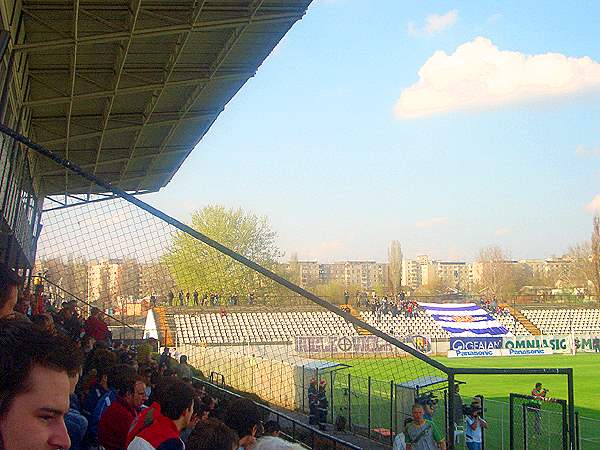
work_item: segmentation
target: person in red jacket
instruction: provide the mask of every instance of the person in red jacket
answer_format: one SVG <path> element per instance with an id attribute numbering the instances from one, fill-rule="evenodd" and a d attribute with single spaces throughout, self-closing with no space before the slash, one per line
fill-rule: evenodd
<path id="1" fill-rule="evenodd" d="M 168 377 L 157 386 L 155 399 L 154 403 L 143 411 L 133 423 L 127 438 L 128 444 L 127 450 L 184 450 L 185 446 L 180 437 L 181 432 L 188 426 L 193 415 L 195 391 L 190 384 L 173 377 Z"/>
<path id="2" fill-rule="evenodd" d="M 97 341 L 106 342 L 109 338 L 109 330 L 107 325 L 100 317 L 100 311 L 97 307 L 92 307 L 90 313 L 90 317 L 86 320 L 84 328 L 86 334 L 92 337 Z"/>
<path id="3" fill-rule="evenodd" d="M 125 450 L 127 447 L 127 435 L 132 423 L 137 415 L 137 410 L 147 398 L 145 391 L 146 386 L 137 375 L 135 369 L 124 365 L 124 370 L 117 376 L 113 383 L 117 396 L 116 400 L 103 412 L 98 425 L 98 442 L 107 450 Z"/>

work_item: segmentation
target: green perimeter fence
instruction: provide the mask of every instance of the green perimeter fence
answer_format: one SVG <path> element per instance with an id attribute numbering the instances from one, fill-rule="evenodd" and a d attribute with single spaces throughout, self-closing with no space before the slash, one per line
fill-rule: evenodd
<path id="1" fill-rule="evenodd" d="M 340 416 L 348 430 L 375 440 L 392 445 L 394 436 L 403 430 L 404 420 L 408 417 L 403 413 L 402 398 L 397 382 L 377 380 L 370 377 L 366 378 L 343 372 L 330 371 L 319 375 L 319 379 L 326 381 L 329 406 L 327 422 L 333 425 L 340 422 Z M 483 417 L 488 423 L 488 429 L 484 432 L 485 450 L 508 449 L 510 444 L 510 407 L 508 399 L 486 398 L 483 401 Z M 541 409 L 541 421 L 543 436 L 537 442 L 535 449 L 551 450 L 561 448 L 559 436 L 561 432 L 560 426 L 562 414 L 553 402 L 543 402 Z M 575 427 L 579 450 L 595 450 L 600 448 L 600 420 L 581 416 L 576 412 Z M 448 390 L 444 389 L 436 389 L 434 385 L 419 392 L 421 394 L 433 394 L 436 401 L 433 418 L 434 423 L 443 431 L 447 425 Z M 456 427 L 455 449 L 466 449 L 463 420 L 459 419 Z M 466 396 L 461 399 L 461 404 L 471 404 L 471 396 Z M 308 388 L 309 379 L 305 376 L 306 384 L 303 388 L 304 393 Z M 304 409 L 308 411 L 308 399 L 304 398 Z M 518 422 L 515 427 L 522 426 Z M 528 426 L 534 426 L 532 421 Z"/>

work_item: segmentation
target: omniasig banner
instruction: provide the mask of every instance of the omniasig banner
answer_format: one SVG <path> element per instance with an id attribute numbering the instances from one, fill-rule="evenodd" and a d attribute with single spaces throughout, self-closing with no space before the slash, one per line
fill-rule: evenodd
<path id="1" fill-rule="evenodd" d="M 548 351 L 543 354 L 554 353 L 571 353 L 572 349 L 572 340 L 570 336 L 518 336 L 514 337 L 507 337 L 503 338 L 503 348 L 509 350 L 529 350 L 542 349 Z"/>
<path id="2" fill-rule="evenodd" d="M 512 337 L 494 338 L 451 338 L 450 343 L 449 357 L 478 357 L 501 356 L 524 356 L 545 355 L 557 353 L 571 353 L 572 349 L 572 338 L 569 336 L 510 336 Z M 587 346 L 590 346 L 589 342 L 586 342 Z"/>
<path id="3" fill-rule="evenodd" d="M 580 335 L 575 337 L 575 345 L 578 352 L 589 352 L 600 353 L 600 335 Z"/>

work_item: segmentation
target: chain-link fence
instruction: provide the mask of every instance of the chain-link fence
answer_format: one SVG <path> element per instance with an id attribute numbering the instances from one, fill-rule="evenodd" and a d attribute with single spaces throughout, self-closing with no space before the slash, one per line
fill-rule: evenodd
<path id="1" fill-rule="evenodd" d="M 187 354 L 189 362 L 206 376 L 214 374 L 227 386 L 289 411 L 305 411 L 310 426 L 331 429 L 339 427 L 389 443 L 401 429 L 415 399 L 426 402 L 428 392 L 438 391 L 438 411 L 433 419 L 453 444 L 454 427 L 445 427 L 455 413 L 454 382 L 462 374 L 560 374 L 569 376 L 569 390 L 572 394 L 572 371 L 568 369 L 496 369 L 450 368 L 418 350 L 414 343 L 408 344 L 381 330 L 388 327 L 367 322 L 363 313 L 349 306 L 345 311 L 298 286 L 288 264 L 282 263 L 274 232 L 266 219 L 238 209 L 209 205 L 194 213 L 186 224 L 92 175 L 2 125 L 2 131 L 37 152 L 32 168 L 39 189 L 48 201 L 54 196 L 72 197 L 78 201 L 46 209 L 42 219 L 43 228 L 38 243 L 35 273 L 71 295 L 133 327 L 145 315 L 144 338 L 155 338 L 162 346 L 173 347 L 177 354 Z M 415 337 L 422 333 L 415 321 L 407 319 L 407 332 Z"/>
<path id="2" fill-rule="evenodd" d="M 568 448 L 568 437 L 567 406 L 565 400 L 551 399 L 544 401 L 532 396 L 516 394 L 510 394 L 510 426 L 511 430 L 510 443 L 510 449 L 548 450 Z"/>

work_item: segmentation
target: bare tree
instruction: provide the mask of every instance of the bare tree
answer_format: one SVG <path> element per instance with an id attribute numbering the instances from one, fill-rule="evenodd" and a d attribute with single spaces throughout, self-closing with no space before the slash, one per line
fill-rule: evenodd
<path id="1" fill-rule="evenodd" d="M 571 262 L 568 274 L 568 279 L 570 283 L 576 286 L 585 286 L 592 285 L 593 292 L 597 299 L 600 299 L 600 218 L 596 215 L 593 220 L 593 228 L 590 242 L 583 242 L 570 248 L 567 257 Z"/>
<path id="2" fill-rule="evenodd" d="M 512 261 L 506 253 L 500 248 L 496 246 L 491 246 L 480 250 L 476 267 L 479 273 L 477 274 L 478 282 L 478 287 L 501 299 L 505 299 L 511 294 L 515 293 L 523 284 L 525 280 L 525 272 L 516 262 Z"/>

